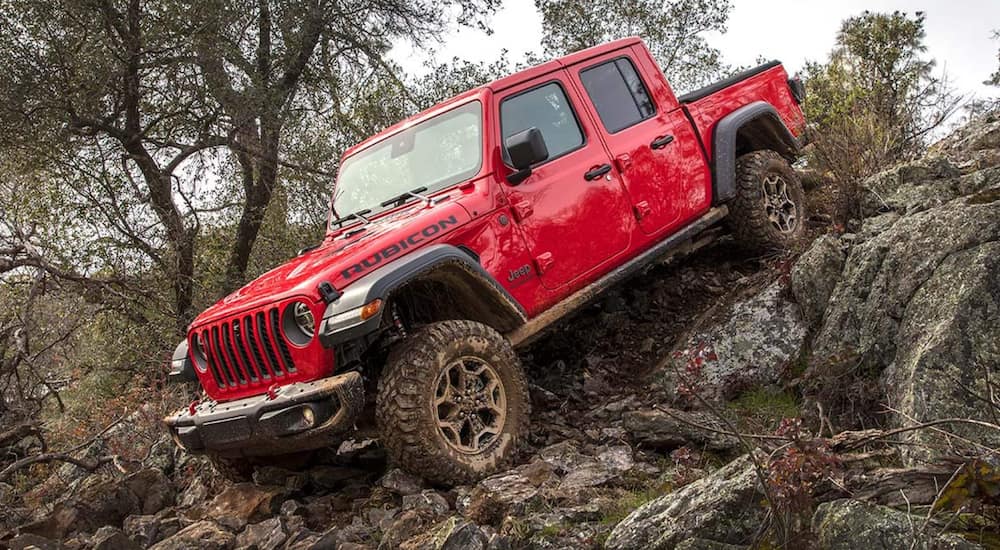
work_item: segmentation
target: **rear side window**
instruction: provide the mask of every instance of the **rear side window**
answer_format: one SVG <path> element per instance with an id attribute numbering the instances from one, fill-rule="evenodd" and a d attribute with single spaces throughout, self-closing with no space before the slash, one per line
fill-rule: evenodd
<path id="1" fill-rule="evenodd" d="M 556 81 L 506 99 L 501 104 L 500 109 L 501 129 L 504 141 L 510 136 L 532 127 L 537 128 L 542 134 L 549 152 L 549 160 L 561 156 L 582 146 L 584 142 L 583 134 L 569 101 L 560 85 Z M 504 159 L 508 158 L 506 148 L 504 148 Z"/>
<path id="2" fill-rule="evenodd" d="M 626 58 L 619 58 L 581 71 L 580 76 L 582 84 L 595 107 L 606 130 L 612 134 L 653 116 L 656 111 L 645 86 L 630 60 Z"/>

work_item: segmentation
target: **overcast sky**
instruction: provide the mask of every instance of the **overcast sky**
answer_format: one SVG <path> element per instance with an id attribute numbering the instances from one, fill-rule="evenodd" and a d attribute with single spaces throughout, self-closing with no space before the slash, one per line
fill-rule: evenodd
<path id="1" fill-rule="evenodd" d="M 791 74 L 800 69 L 806 60 L 824 60 L 829 52 L 842 19 L 865 11 L 925 11 L 926 18 L 928 55 L 938 60 L 939 68 L 944 68 L 960 92 L 989 98 L 1000 94 L 1000 89 L 987 87 L 981 83 L 996 70 L 998 42 L 991 40 L 992 29 L 1000 29 L 1000 0 L 927 0 L 919 3 L 896 0 L 733 0 L 727 34 L 709 36 L 710 43 L 721 50 L 727 62 L 736 65 L 752 65 L 759 56 L 783 61 Z M 527 51 L 540 51 L 541 21 L 532 0 L 506 0 L 503 7 L 491 20 L 494 33 L 491 37 L 469 29 L 448 33 L 436 48 L 439 61 L 456 56 L 472 60 L 490 61 L 497 58 L 505 48 L 516 61 Z M 416 53 L 408 46 L 398 46 L 392 56 L 409 71 L 418 72 L 427 57 Z"/>

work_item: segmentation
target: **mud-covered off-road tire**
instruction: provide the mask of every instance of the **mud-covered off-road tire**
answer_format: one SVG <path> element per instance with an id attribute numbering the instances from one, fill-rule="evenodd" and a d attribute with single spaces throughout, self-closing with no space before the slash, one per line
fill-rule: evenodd
<path id="1" fill-rule="evenodd" d="M 728 205 L 730 210 L 727 223 L 739 244 L 750 251 L 763 252 L 793 248 L 804 236 L 806 215 L 805 196 L 800 180 L 788 162 L 776 152 L 771 150 L 760 150 L 743 155 L 737 159 L 735 180 L 736 196 Z"/>
<path id="2" fill-rule="evenodd" d="M 527 385 L 519 359 L 506 339 L 489 326 L 470 321 L 444 321 L 421 327 L 391 352 L 380 380 L 376 403 L 376 417 L 381 440 L 393 460 L 403 469 L 434 482 L 448 485 L 474 482 L 503 468 L 515 458 L 529 425 L 530 407 Z"/>

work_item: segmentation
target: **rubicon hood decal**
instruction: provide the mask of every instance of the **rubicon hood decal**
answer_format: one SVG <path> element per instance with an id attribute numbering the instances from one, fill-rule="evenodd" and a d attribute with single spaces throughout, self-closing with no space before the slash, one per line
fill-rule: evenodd
<path id="1" fill-rule="evenodd" d="M 418 245 L 422 242 L 433 237 L 442 231 L 446 231 L 448 227 L 458 225 L 459 221 L 453 214 L 411 234 L 397 242 L 391 244 L 356 263 L 341 272 L 343 279 L 351 279 L 380 264 L 383 260 L 387 260 L 408 249 Z"/>
<path id="2" fill-rule="evenodd" d="M 326 280 L 340 291 L 374 268 L 385 264 L 441 238 L 469 221 L 470 215 L 458 202 L 449 202 L 425 209 L 418 205 L 384 217 L 374 219 L 358 235 L 328 237 L 319 247 L 294 258 L 262 275 L 205 310 L 195 321 L 196 325 L 296 295 L 319 300 L 317 285 Z"/>

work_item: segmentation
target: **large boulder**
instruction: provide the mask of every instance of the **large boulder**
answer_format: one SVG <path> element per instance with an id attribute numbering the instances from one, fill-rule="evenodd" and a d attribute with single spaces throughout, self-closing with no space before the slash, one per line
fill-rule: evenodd
<path id="1" fill-rule="evenodd" d="M 120 526 L 126 517 L 136 512 L 153 514 L 172 504 L 175 497 L 175 490 L 162 472 L 152 469 L 139 471 L 124 478 L 109 478 L 94 476 L 82 480 L 76 493 L 57 503 L 52 512 L 37 521 L 21 527 L 22 532 L 65 538 L 74 532 L 93 532 L 104 526 Z"/>
<path id="2" fill-rule="evenodd" d="M 257 486 L 251 483 L 238 483 L 227 488 L 210 502 L 186 511 L 184 515 L 193 520 L 213 520 L 234 531 L 240 531 L 248 524 L 261 520 L 278 512 L 283 501 L 287 495 L 287 491 L 284 487 L 272 486 Z"/>
<path id="3" fill-rule="evenodd" d="M 844 368 L 881 378 L 885 396 L 891 406 L 899 411 L 899 424 L 950 417 L 987 418 L 987 405 L 972 394 L 988 395 L 987 368 L 996 371 L 1000 355 L 1000 194 L 984 193 L 954 200 L 937 208 L 902 217 L 872 236 L 854 244 L 846 261 L 841 281 L 835 288 L 813 346 L 813 375 L 833 374 Z M 1000 432 L 957 425 L 950 429 L 992 447 L 1000 445 Z M 933 432 L 920 431 L 907 434 L 913 440 L 937 437 Z M 905 452 L 910 458 L 926 454 L 926 450 L 910 445 Z"/>
<path id="4" fill-rule="evenodd" d="M 174 535 L 151 546 L 149 550 L 187 550 L 193 548 L 205 550 L 225 550 L 232 547 L 235 539 L 234 535 L 214 522 L 208 521 L 201 521 L 192 524 Z"/>
<path id="5" fill-rule="evenodd" d="M 235 539 L 235 543 L 238 548 L 249 550 L 276 550 L 282 546 L 288 537 L 284 530 L 280 517 L 273 517 L 267 520 L 247 526 Z"/>
<path id="6" fill-rule="evenodd" d="M 794 265 L 791 272 L 791 289 L 807 323 L 812 326 L 817 325 L 821 319 L 836 285 L 840 278 L 846 256 L 843 243 L 835 235 L 827 234 L 817 238 L 806 252 L 801 255 Z"/>
<path id="7" fill-rule="evenodd" d="M 973 550 L 982 548 L 955 535 L 941 534 L 937 525 L 928 525 L 924 517 L 912 516 L 904 512 L 883 506 L 847 499 L 826 502 L 819 506 L 812 519 L 812 531 L 816 535 L 818 548 L 822 550 L 851 550 L 856 549 L 877 550 L 895 550 L 899 549 L 926 550 L 936 549 Z"/>
<path id="8" fill-rule="evenodd" d="M 723 321 L 703 329 L 697 330 L 672 355 L 673 360 L 683 362 L 693 355 L 699 355 L 702 362 L 699 374 L 694 382 L 701 397 L 712 399 L 730 398 L 749 388 L 772 384 L 778 381 L 785 369 L 801 352 L 807 333 L 807 327 L 797 305 L 786 299 L 781 283 L 776 281 L 757 294 L 732 306 L 725 315 Z M 668 389 L 675 388 L 678 381 L 673 367 L 683 370 L 685 365 L 664 365 L 662 384 Z"/>
<path id="9" fill-rule="evenodd" d="M 635 549 L 652 550 L 657 549 L 670 550 L 686 539 L 694 538 L 729 544 L 746 544 L 766 518 L 767 510 L 762 504 L 763 495 L 753 463 L 747 454 L 713 473 L 674 492 L 655 499 L 637 509 L 615 526 L 607 541 L 607 548 L 620 550 Z"/>
<path id="10" fill-rule="evenodd" d="M 489 537 L 475 524 L 454 516 L 445 520 L 433 529 L 404 542 L 399 546 L 400 550 L 486 550 L 489 543 Z"/>
<path id="11" fill-rule="evenodd" d="M 959 196 L 961 191 L 955 186 L 962 172 L 945 156 L 935 155 L 896 165 L 864 181 L 862 185 L 867 192 L 864 196 L 865 202 L 864 206 L 867 213 L 892 210 L 902 213 L 913 213 L 943 204 Z"/>

